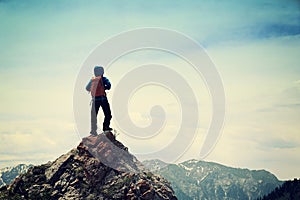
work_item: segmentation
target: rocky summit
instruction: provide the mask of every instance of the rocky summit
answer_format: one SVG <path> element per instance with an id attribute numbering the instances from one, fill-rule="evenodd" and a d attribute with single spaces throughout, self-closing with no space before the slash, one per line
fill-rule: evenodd
<path id="1" fill-rule="evenodd" d="M 147 171 L 143 166 L 133 155 L 129 153 L 127 147 L 117 140 L 111 132 L 105 135 L 91 136 L 84 138 L 80 144 L 69 152 L 61 156 L 53 162 L 49 162 L 43 165 L 31 167 L 26 173 L 19 176 L 10 185 L 0 188 L 0 199 L 57 199 L 61 200 L 66 199 L 93 199 L 110 200 L 114 199 L 143 200 L 175 200 L 177 199 L 169 182 L 160 176 Z"/>

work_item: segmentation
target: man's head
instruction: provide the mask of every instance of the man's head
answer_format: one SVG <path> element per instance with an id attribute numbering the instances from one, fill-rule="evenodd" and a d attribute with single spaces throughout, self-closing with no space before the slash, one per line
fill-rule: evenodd
<path id="1" fill-rule="evenodd" d="M 97 76 L 102 76 L 104 73 L 104 68 L 101 66 L 95 66 L 94 69 L 94 75 Z"/>

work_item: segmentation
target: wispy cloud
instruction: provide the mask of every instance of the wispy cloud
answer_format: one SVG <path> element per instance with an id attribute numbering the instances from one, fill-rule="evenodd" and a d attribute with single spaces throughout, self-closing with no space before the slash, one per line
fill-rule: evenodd
<path id="1" fill-rule="evenodd" d="M 1 145 L 0 148 L 0 155 L 1 153 L 0 163 L 15 163 L 19 160 L 30 162 L 39 163 L 46 160 L 51 160 L 63 153 L 75 147 L 79 142 L 79 138 L 74 131 L 75 125 L 67 121 L 48 119 L 41 119 L 29 120 L 18 120 L 16 119 L 8 121 L 1 121 L 0 136 Z M 40 162 L 36 162 L 39 158 Z M 1 165 L 0 167 L 5 167 Z"/>
<path id="2" fill-rule="evenodd" d="M 63 153 L 76 142 L 75 131 L 70 128 L 72 121 L 72 97 L 73 87 L 80 65 L 93 48 L 106 39 L 120 32 L 141 27 L 159 27 L 177 30 L 190 36 L 206 46 L 223 78 L 228 103 L 227 118 L 224 133 L 211 157 L 215 161 L 239 166 L 268 167 L 281 166 L 277 171 L 283 178 L 298 174 L 299 169 L 289 168 L 291 172 L 286 172 L 287 167 L 279 163 L 296 163 L 300 151 L 298 145 L 300 141 L 298 136 L 299 124 L 299 78 L 300 10 L 298 1 L 248 0 L 241 2 L 237 0 L 229 1 L 124 1 L 63 1 L 59 2 L 30 0 L 24 1 L 10 0 L 12 1 L 0 1 L 0 45 L 0 91 L 1 95 L 0 116 L 1 158 L 3 163 L 22 160 L 22 156 L 27 159 L 56 157 L 58 153 Z M 146 117 L 148 110 L 141 111 L 140 107 L 134 105 L 132 111 L 135 122 L 147 125 L 150 120 Z M 200 103 L 204 108 L 200 110 L 201 119 L 200 127 L 205 129 L 210 119 L 206 114 L 209 106 Z M 203 135 L 199 135 L 190 151 L 185 158 L 194 157 L 203 141 Z M 117 75 L 124 71 L 119 67 L 111 79 L 116 86 Z M 154 53 L 150 61 L 166 62 Z M 195 84 L 200 97 L 206 88 Z M 191 70 L 185 79 L 196 80 Z M 158 142 L 153 140 L 149 148 L 155 149 Z M 264 162 L 268 159 L 273 160 L 272 166 Z M 178 62 L 179 68 L 185 70 L 184 65 Z M 118 65 L 127 67 L 124 60 Z M 88 110 L 81 116 L 88 116 Z M 169 135 L 175 127 L 170 127 Z M 139 144 L 136 149 L 144 147 Z M 168 114 L 175 112 L 171 109 Z M 203 121 L 207 122 L 204 128 Z M 123 136 L 119 136 L 126 141 Z"/>
<path id="3" fill-rule="evenodd" d="M 281 139 L 274 139 L 272 140 L 266 141 L 261 144 L 261 147 L 265 147 L 266 149 L 270 148 L 275 149 L 290 149 L 298 147 L 300 147 L 300 144 L 295 141 L 289 141 Z"/>

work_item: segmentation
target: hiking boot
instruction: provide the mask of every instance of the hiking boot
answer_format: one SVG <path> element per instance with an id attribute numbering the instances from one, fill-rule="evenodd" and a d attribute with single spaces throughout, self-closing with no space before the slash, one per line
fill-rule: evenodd
<path id="1" fill-rule="evenodd" d="M 91 131 L 90 134 L 94 136 L 97 136 L 98 135 L 96 131 Z"/>
<path id="2" fill-rule="evenodd" d="M 103 131 L 112 131 L 113 129 L 109 127 L 105 127 L 104 126 Z"/>

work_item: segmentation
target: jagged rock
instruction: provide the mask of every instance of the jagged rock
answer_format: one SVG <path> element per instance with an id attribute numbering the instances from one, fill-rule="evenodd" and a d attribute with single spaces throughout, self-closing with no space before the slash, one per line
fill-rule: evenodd
<path id="1" fill-rule="evenodd" d="M 119 171 L 130 172 L 140 172 L 145 170 L 142 164 L 133 155 L 128 152 L 128 148 L 123 145 L 123 144 L 116 140 L 114 136 L 110 136 L 113 134 L 108 134 L 107 133 L 108 137 L 102 134 L 97 137 L 89 137 L 83 138 L 82 142 L 78 147 L 79 151 L 81 149 L 89 152 L 96 158 L 102 162 L 103 164 Z"/>
<path id="2" fill-rule="evenodd" d="M 155 199 L 159 200 L 168 199 L 177 200 L 168 181 L 157 175 L 145 170 L 143 166 L 133 155 L 128 152 L 128 148 L 114 138 L 112 134 L 107 136 L 102 134 L 96 137 L 92 136 L 84 138 L 78 147 L 63 155 L 54 161 L 46 164 L 30 168 L 26 173 L 21 175 L 13 181 L 14 182 L 7 187 L 0 188 L 0 199 L 57 199 L 61 200 L 68 199 L 101 199 L 106 200 L 119 199 L 138 200 L 142 199 L 146 200 Z"/>
<path id="3" fill-rule="evenodd" d="M 19 164 L 17 166 L 13 167 L 8 167 L 0 169 L 0 187 L 4 186 L 5 185 L 10 184 L 19 174 L 26 173 L 30 167 L 34 166 L 33 165 Z"/>

